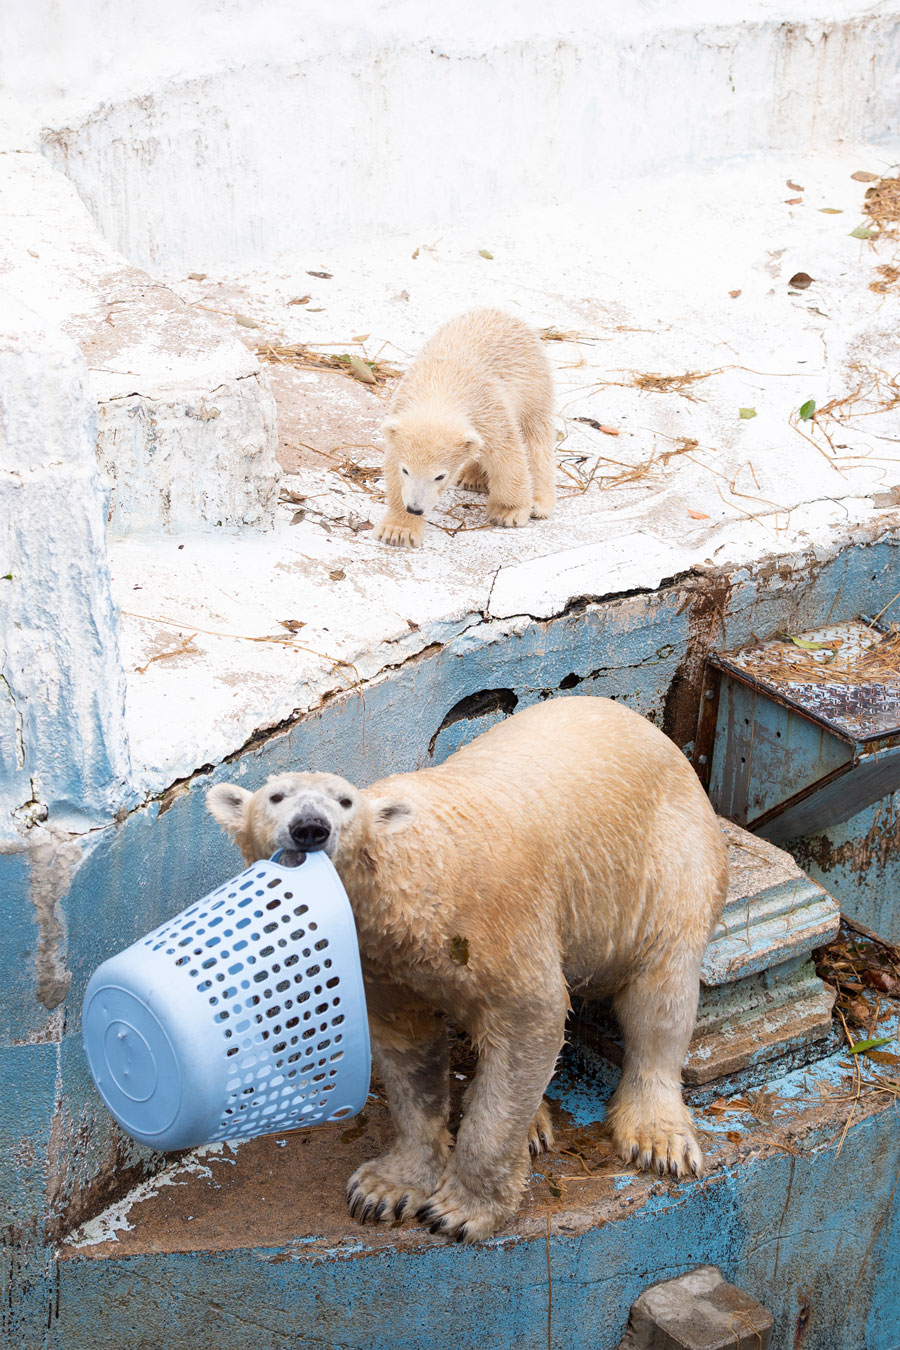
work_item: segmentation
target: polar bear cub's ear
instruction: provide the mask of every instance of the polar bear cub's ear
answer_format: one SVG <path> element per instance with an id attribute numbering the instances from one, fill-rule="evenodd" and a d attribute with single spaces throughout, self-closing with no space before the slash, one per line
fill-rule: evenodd
<path id="1" fill-rule="evenodd" d="M 245 821 L 247 809 L 253 794 L 246 789 L 237 785 L 221 783 L 210 788 L 206 794 L 206 805 L 213 817 L 228 830 L 233 832 L 241 828 Z"/>
<path id="2" fill-rule="evenodd" d="M 394 417 L 390 417 L 381 424 L 380 431 L 385 440 L 390 442 L 400 429 L 400 422 L 398 418 Z"/>
<path id="3" fill-rule="evenodd" d="M 405 829 L 415 817 L 415 809 L 411 802 L 402 799 L 384 798 L 377 798 L 372 802 L 373 822 L 375 828 L 381 832 L 390 833 Z"/>

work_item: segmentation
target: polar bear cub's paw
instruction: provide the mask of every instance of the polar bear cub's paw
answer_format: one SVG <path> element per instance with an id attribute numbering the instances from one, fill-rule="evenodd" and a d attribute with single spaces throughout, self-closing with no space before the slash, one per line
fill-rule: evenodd
<path id="1" fill-rule="evenodd" d="M 654 1170 L 663 1176 L 667 1172 L 676 1177 L 699 1176 L 703 1169 L 703 1154 L 689 1114 L 679 1095 L 661 1109 L 649 1111 L 636 1101 L 614 1102 L 607 1114 L 614 1147 L 624 1161 L 634 1163 L 639 1170 Z"/>
<path id="2" fill-rule="evenodd" d="M 475 1243 L 489 1238 L 517 1209 L 520 1197 L 518 1190 L 507 1202 L 473 1193 L 458 1174 L 449 1171 L 438 1188 L 417 1211 L 416 1218 L 433 1233 L 464 1243 Z"/>
<path id="3" fill-rule="evenodd" d="M 464 464 L 457 477 L 456 486 L 463 489 L 475 492 L 488 492 L 488 481 L 487 476 L 483 468 L 473 461 L 469 461 Z"/>
<path id="4" fill-rule="evenodd" d="M 362 1224 L 384 1222 L 398 1222 L 406 1215 L 414 1215 L 428 1199 L 438 1183 L 445 1161 L 435 1162 L 400 1151 L 393 1151 L 360 1166 L 349 1179 L 346 1195 L 351 1217 Z"/>
<path id="5" fill-rule="evenodd" d="M 374 537 L 378 540 L 391 546 L 402 548 L 413 548 L 421 546 L 424 538 L 425 525 L 422 520 L 396 521 L 386 517 L 375 528 Z"/>
<path id="6" fill-rule="evenodd" d="M 532 506 L 530 502 L 524 505 L 510 506 L 493 503 L 489 500 L 487 507 L 487 517 L 491 524 L 508 528 L 516 528 L 521 527 L 528 523 L 532 513 Z"/>

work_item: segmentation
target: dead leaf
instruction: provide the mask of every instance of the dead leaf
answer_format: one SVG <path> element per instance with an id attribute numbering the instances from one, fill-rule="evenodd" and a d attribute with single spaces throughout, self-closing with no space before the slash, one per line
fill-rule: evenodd
<path id="1" fill-rule="evenodd" d="M 548 1187 L 552 1196 L 558 1199 L 563 1196 L 563 1190 L 555 1179 L 548 1176 L 547 1181 Z"/>
<path id="2" fill-rule="evenodd" d="M 850 176 L 852 180 L 860 182 L 869 183 L 875 182 L 879 180 L 879 175 L 865 171 L 855 171 Z"/>
<path id="3" fill-rule="evenodd" d="M 345 578 L 346 574 L 343 569 L 334 569 L 329 572 L 330 579 L 334 581 L 339 581 Z"/>
<path id="4" fill-rule="evenodd" d="M 377 384 L 377 380 L 370 367 L 363 359 L 356 355 L 349 355 L 349 368 L 352 375 L 361 382 L 372 385 Z"/>
<path id="5" fill-rule="evenodd" d="M 687 514 L 693 519 L 710 519 L 709 514 L 689 508 Z"/>
<path id="6" fill-rule="evenodd" d="M 306 513 L 305 509 L 300 509 L 293 514 L 290 522 L 291 526 L 300 523 L 305 519 Z"/>
<path id="7" fill-rule="evenodd" d="M 493 254 L 488 250 L 484 248 L 479 250 L 479 256 L 488 260 L 493 260 Z"/>
<path id="8" fill-rule="evenodd" d="M 239 313 L 235 313 L 234 318 L 237 323 L 244 327 L 254 329 L 260 329 L 263 324 L 245 315 Z"/>
<path id="9" fill-rule="evenodd" d="M 321 279 L 332 279 L 333 275 L 324 271 L 307 270 L 308 275 Z"/>
<path id="10" fill-rule="evenodd" d="M 586 424 L 598 431 L 610 436 L 616 436 L 620 435 L 620 429 L 607 426 L 601 423 L 596 419 L 588 417 L 575 417 L 571 420 L 581 423 Z M 561 435 L 558 434 L 558 439 L 565 439 L 564 433 Z"/>
<path id="11" fill-rule="evenodd" d="M 793 205 L 802 204 L 802 198 L 796 197 L 797 198 L 785 199 L 785 204 Z"/>
<path id="12" fill-rule="evenodd" d="M 727 1131 L 724 1136 L 731 1142 L 737 1142 L 741 1140 L 743 1136 L 739 1131 Z"/>
<path id="13" fill-rule="evenodd" d="M 289 306 L 298 305 L 307 305 L 312 297 L 309 294 L 301 297 L 294 297 L 287 302 Z"/>
<path id="14" fill-rule="evenodd" d="M 880 1063 L 895 1065 L 900 1064 L 900 1055 L 893 1052 L 885 1051 L 876 1049 L 868 1050 L 867 1057 L 868 1060 Z"/>
<path id="15" fill-rule="evenodd" d="M 786 185 L 791 189 L 796 192 L 801 192 L 805 191 L 804 187 L 795 183 L 791 180 L 786 180 Z"/>
<path id="16" fill-rule="evenodd" d="M 354 337 L 352 341 L 360 344 L 365 342 L 370 337 L 370 333 L 366 333 L 366 334 Z"/>
<path id="17" fill-rule="evenodd" d="M 198 282 L 206 279 L 207 274 L 196 272 L 188 274 L 188 279 L 194 281 Z"/>
<path id="18" fill-rule="evenodd" d="M 742 293 L 742 289 L 729 290 L 729 294 L 731 298 L 738 298 Z"/>
<path id="19" fill-rule="evenodd" d="M 830 214 L 842 214 L 844 210 L 837 208 L 818 208 L 819 213 Z"/>
<path id="20" fill-rule="evenodd" d="M 808 274 L 804 272 L 798 272 L 792 277 L 788 283 L 789 286 L 795 289 L 802 290 L 808 288 L 812 283 L 814 279 Z"/>
<path id="21" fill-rule="evenodd" d="M 417 247 L 411 256 L 412 260 L 416 260 L 420 253 L 420 249 L 421 248 Z"/>
<path id="22" fill-rule="evenodd" d="M 278 621 L 280 625 L 291 631 L 297 631 L 305 626 L 305 621 L 301 621 L 297 619 L 287 619 Z"/>
<path id="23" fill-rule="evenodd" d="M 849 232 L 849 236 L 860 239 L 865 240 L 871 239 L 877 232 L 863 226 L 858 226 Z"/>
<path id="24" fill-rule="evenodd" d="M 420 626 L 412 620 L 408 619 L 406 621 L 410 630 L 413 631 L 419 631 Z"/>

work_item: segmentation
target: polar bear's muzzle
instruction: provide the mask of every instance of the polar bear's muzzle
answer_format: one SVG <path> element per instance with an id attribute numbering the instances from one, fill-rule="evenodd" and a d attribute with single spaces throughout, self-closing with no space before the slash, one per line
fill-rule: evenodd
<path id="1" fill-rule="evenodd" d="M 322 850 L 326 848 L 332 833 L 332 828 L 329 822 L 320 816 L 297 816 L 290 823 L 288 829 L 291 839 L 298 850 L 308 853 Z"/>

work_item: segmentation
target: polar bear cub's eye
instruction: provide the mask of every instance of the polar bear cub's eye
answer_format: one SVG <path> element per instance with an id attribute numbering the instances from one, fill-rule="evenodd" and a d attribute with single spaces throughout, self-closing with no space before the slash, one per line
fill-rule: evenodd
<path id="1" fill-rule="evenodd" d="M 346 809 L 350 809 L 352 807 L 353 803 L 352 799 L 348 797 L 344 796 L 344 797 L 339 798 L 339 804 L 342 808 Z"/>
<path id="2" fill-rule="evenodd" d="M 401 466 L 401 471 L 404 476 L 408 476 L 409 472 L 407 468 L 403 466 Z"/>
<path id="3" fill-rule="evenodd" d="M 283 801 L 284 797 L 284 793 L 272 793 L 269 799 L 271 804 L 277 804 Z"/>
<path id="4" fill-rule="evenodd" d="M 438 482 L 443 481 L 447 476 L 444 472 L 440 474 L 435 476 L 434 482 Z"/>

